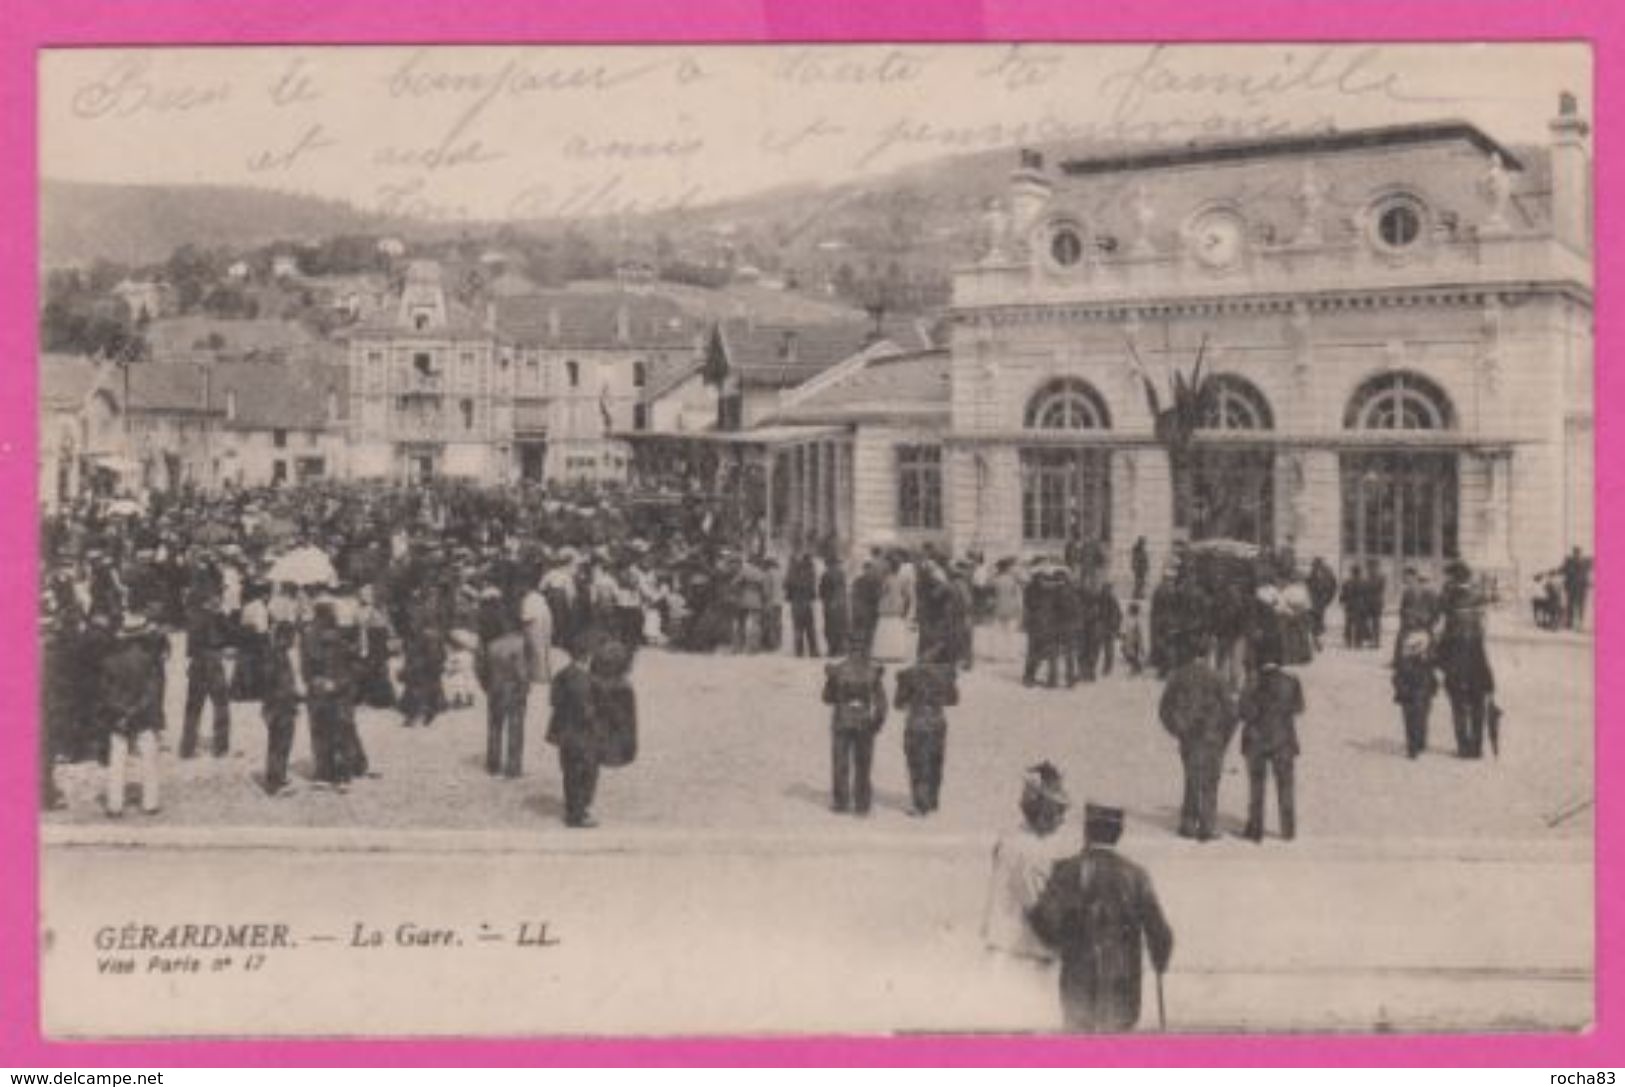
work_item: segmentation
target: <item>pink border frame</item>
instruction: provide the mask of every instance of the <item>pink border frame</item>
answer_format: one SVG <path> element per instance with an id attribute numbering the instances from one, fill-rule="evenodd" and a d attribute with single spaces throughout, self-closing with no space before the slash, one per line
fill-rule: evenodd
<path id="1" fill-rule="evenodd" d="M 1584 1070 L 1625 1064 L 1625 799 L 1599 789 L 1597 879 L 1598 1022 L 1583 1035 L 1224 1038 L 1140 1036 L 1109 1040 L 864 1038 L 567 1041 L 48 1043 L 39 1034 L 37 788 L 33 722 L 37 712 L 35 468 L 37 322 L 36 49 L 52 45 L 560 41 L 1091 40 L 1588 40 L 1596 49 L 1597 238 L 1613 239 L 1622 170 L 1625 78 L 1613 63 L 1625 36 L 1625 16 L 1602 0 L 1547 5 L 1521 0 L 1456 0 L 1378 7 L 1355 0 L 1228 0 L 1201 13 L 1190 0 L 1153 0 L 1083 7 L 1063 0 L 872 0 L 817 3 L 813 0 L 601 0 L 575 8 L 539 0 L 484 0 L 479 4 L 388 5 L 364 0 L 24 0 L 6 14 L 0 50 L 0 347 L 15 386 L 0 406 L 0 503 L 12 512 L 0 524 L 0 630 L 11 631 L 9 666 L 0 672 L 0 854 L 7 877 L 1 903 L 0 1064 L 19 1068 L 249 1066 L 809 1065 L 1534 1066 Z M 1608 454 L 1625 456 L 1625 429 L 1609 409 L 1597 418 L 1598 554 L 1609 557 L 1625 526 L 1623 475 Z M 1625 675 L 1604 671 L 1598 678 L 1597 774 L 1600 780 L 1625 780 L 1625 735 L 1614 727 L 1625 696 Z M 1622 639 L 1613 599 L 1622 592 L 1606 557 L 1598 564 L 1598 645 L 1616 648 Z M 1625 250 L 1604 244 L 1597 260 L 1598 313 L 1608 313 Z M 1597 401 L 1610 409 L 1625 389 L 1625 371 L 1597 366 Z M 1625 344 L 1616 323 L 1599 321 L 1597 357 L 1604 360 Z"/>

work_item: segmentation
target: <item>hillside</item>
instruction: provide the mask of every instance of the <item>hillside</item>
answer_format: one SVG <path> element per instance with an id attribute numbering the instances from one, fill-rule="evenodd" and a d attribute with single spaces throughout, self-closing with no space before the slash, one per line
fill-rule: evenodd
<path id="1" fill-rule="evenodd" d="M 47 268 L 87 263 L 99 258 L 133 265 L 162 261 L 181 243 L 240 250 L 278 240 L 316 239 L 341 234 L 388 232 L 402 225 L 358 210 L 345 202 L 244 187 L 204 185 L 172 186 L 120 185 L 46 180 L 41 191 L 41 262 Z"/>
<path id="2" fill-rule="evenodd" d="M 241 186 L 134 186 L 45 181 L 42 194 L 42 258 L 47 268 L 104 258 L 134 264 L 160 261 L 182 243 L 241 250 L 279 240 L 315 239 L 344 234 L 395 234 L 420 243 L 444 242 L 451 237 L 495 236 L 500 229 L 540 237 L 562 234 L 567 227 L 595 241 L 605 253 L 615 251 L 629 234 L 642 249 L 662 248 L 679 258 L 703 264 L 754 265 L 770 275 L 794 277 L 804 289 L 818 290 L 844 277 L 870 278 L 891 272 L 910 282 L 942 283 L 952 265 L 974 257 L 987 198 L 1001 192 L 1016 156 L 1012 148 L 943 157 L 888 174 L 834 185 L 782 187 L 702 207 L 608 220 L 449 224 L 387 219 L 342 202 Z M 1054 158 L 1087 150 L 1048 148 Z"/>

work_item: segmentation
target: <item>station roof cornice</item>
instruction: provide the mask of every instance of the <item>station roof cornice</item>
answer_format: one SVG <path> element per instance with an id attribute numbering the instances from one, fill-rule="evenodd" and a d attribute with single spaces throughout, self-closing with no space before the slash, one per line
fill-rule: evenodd
<path id="1" fill-rule="evenodd" d="M 1472 124 L 1459 120 L 1364 128 L 1359 130 L 1314 132 L 1259 139 L 1156 148 L 1101 157 L 1068 160 L 1059 164 L 1063 176 L 1084 177 L 1125 172 L 1244 162 L 1275 158 L 1348 153 L 1406 147 L 1433 143 L 1466 142 L 1487 155 L 1498 154 L 1508 170 L 1522 171 L 1523 163 L 1513 152 Z"/>

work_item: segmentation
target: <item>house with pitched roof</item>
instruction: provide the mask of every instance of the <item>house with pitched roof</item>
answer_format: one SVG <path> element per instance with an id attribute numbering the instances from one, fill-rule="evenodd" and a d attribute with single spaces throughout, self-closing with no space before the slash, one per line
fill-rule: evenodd
<path id="1" fill-rule="evenodd" d="M 693 365 L 699 331 L 681 307 L 663 296 L 634 290 L 577 288 L 499 297 L 494 304 L 494 324 L 511 354 L 514 368 L 515 439 L 521 479 L 624 481 L 631 454 L 620 433 L 648 430 L 647 391 L 667 385 L 673 374 Z"/>

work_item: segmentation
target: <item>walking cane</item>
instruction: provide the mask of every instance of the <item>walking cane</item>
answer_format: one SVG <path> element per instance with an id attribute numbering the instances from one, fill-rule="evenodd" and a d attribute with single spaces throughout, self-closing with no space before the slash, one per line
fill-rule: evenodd
<path id="1" fill-rule="evenodd" d="M 1167 1030 L 1167 1023 L 1162 971 L 1157 971 L 1156 976 L 1156 988 L 1159 1019 L 1159 1030 L 1165 1034 Z"/>

